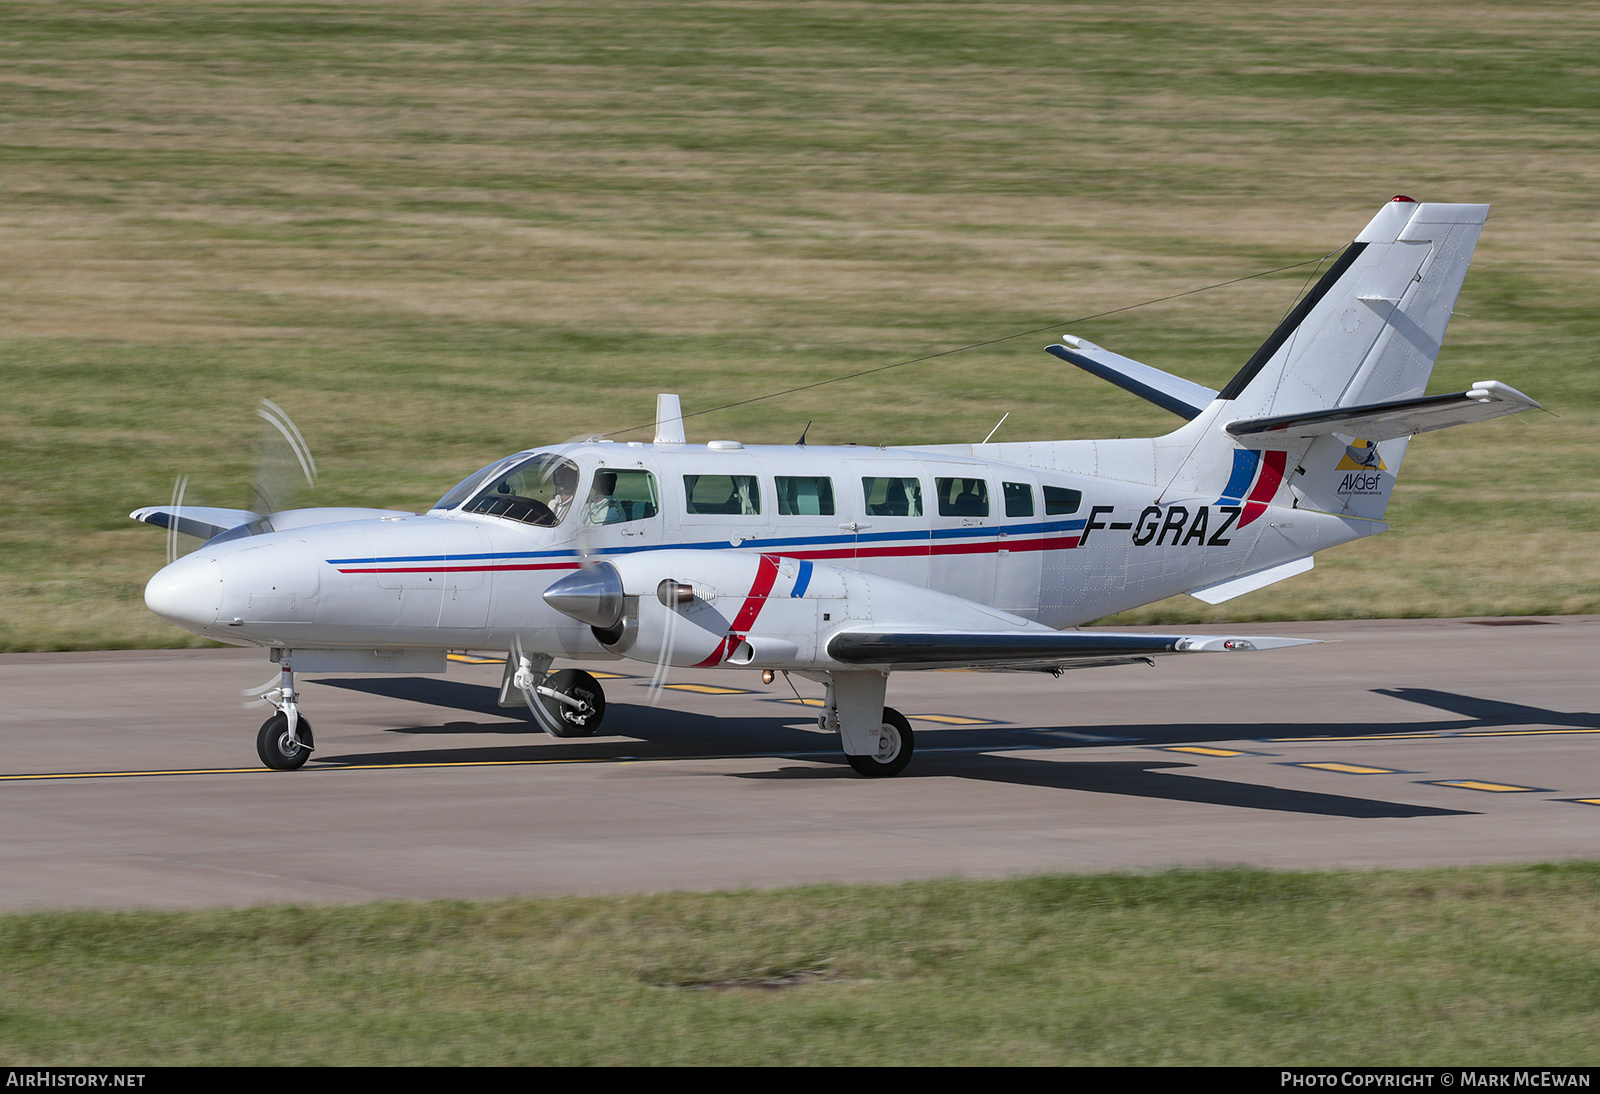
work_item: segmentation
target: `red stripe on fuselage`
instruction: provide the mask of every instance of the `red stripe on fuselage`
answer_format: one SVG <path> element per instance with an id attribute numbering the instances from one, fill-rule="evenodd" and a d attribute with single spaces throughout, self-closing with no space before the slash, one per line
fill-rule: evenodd
<path id="1" fill-rule="evenodd" d="M 338 572 L 346 574 L 442 573 L 466 573 L 560 569 L 579 569 L 582 564 L 576 561 L 533 564 L 508 564 L 469 566 L 455 566 L 433 567 L 429 566 L 407 567 L 388 567 L 365 569 L 340 568 Z"/>
<path id="2" fill-rule="evenodd" d="M 818 550 L 784 551 L 784 557 L 809 560 L 924 556 L 935 555 L 983 554 L 1005 551 L 1018 552 L 1077 548 L 1081 535 L 1071 535 L 1057 538 L 1015 539 L 988 540 L 974 543 L 930 543 L 926 541 L 909 545 Z"/>
<path id="3" fill-rule="evenodd" d="M 908 545 L 878 547 L 785 551 L 783 557 L 812 560 L 996 553 L 1001 550 L 1019 552 L 1077 548 L 1081 537 L 1077 534 L 1053 538 L 988 540 L 974 543 L 930 543 L 925 541 Z M 565 569 L 579 569 L 582 563 L 574 560 L 560 562 L 538 563 L 514 563 L 454 566 L 411 566 L 363 568 L 338 568 L 341 574 L 471 573 Z"/>
<path id="4" fill-rule="evenodd" d="M 727 634 L 709 656 L 693 667 L 709 667 L 720 663 L 730 651 L 736 647 L 753 624 L 764 606 L 778 574 L 778 556 L 764 554 L 760 558 L 756 575 L 751 587 Z"/>

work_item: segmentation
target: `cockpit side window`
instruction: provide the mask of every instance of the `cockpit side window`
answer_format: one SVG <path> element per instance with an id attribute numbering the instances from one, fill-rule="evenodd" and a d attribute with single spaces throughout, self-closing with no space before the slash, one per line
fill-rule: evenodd
<path id="1" fill-rule="evenodd" d="M 562 522 L 571 507 L 579 476 L 577 465 L 569 459 L 546 453 L 527 458 L 500 475 L 492 477 L 488 485 L 461 508 L 465 512 L 494 515 L 536 526 L 552 527 Z"/>
<path id="2" fill-rule="evenodd" d="M 591 525 L 602 525 L 635 521 L 653 517 L 659 512 L 659 498 L 655 478 L 650 472 L 641 470 L 614 470 L 601 467 L 596 471 L 589 495 L 583 507 L 584 523 Z"/>

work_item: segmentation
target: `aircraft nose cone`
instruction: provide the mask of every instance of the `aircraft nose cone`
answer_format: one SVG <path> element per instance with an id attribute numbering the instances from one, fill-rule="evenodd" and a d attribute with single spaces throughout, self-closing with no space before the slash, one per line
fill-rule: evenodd
<path id="1" fill-rule="evenodd" d="M 551 584 L 543 594 L 544 600 L 552 607 L 568 616 L 603 630 L 613 628 L 621 621 L 624 611 L 624 589 L 620 575 L 614 566 L 604 561 L 586 567 Z"/>
<path id="2" fill-rule="evenodd" d="M 190 555 L 180 559 L 157 572 L 148 583 L 145 592 L 145 604 L 155 614 L 186 629 L 199 633 L 212 628 L 216 622 L 221 606 L 223 593 L 223 578 L 221 566 L 211 558 Z"/>

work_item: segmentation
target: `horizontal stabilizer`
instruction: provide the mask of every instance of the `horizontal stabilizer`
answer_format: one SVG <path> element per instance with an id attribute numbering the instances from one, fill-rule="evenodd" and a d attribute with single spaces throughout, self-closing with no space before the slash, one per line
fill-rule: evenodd
<path id="1" fill-rule="evenodd" d="M 1187 420 L 1192 420 L 1219 395 L 1216 391 L 1107 350 L 1087 340 L 1071 336 L 1063 336 L 1061 345 L 1046 346 L 1047 352 L 1144 399 Z"/>
<path id="2" fill-rule="evenodd" d="M 261 515 L 251 511 L 197 506 L 155 506 L 142 508 L 130 513 L 131 519 L 164 528 L 176 527 L 179 532 L 208 541 L 223 532 L 261 519 Z"/>
<path id="3" fill-rule="evenodd" d="M 904 668 L 996 668 L 1041 669 L 1074 668 L 1126 663 L 1174 653 L 1237 652 L 1310 644 L 1315 640 L 1275 637 L 1248 637 L 1067 631 L 1056 632 L 1026 631 L 990 632 L 877 630 L 859 629 L 840 632 L 828 639 L 827 652 L 832 659 L 850 665 Z"/>
<path id="4" fill-rule="evenodd" d="M 1311 555 L 1249 574 L 1189 590 L 1189 595 L 1209 604 L 1219 604 L 1249 592 L 1255 591 L 1312 569 L 1315 563 Z"/>
<path id="5" fill-rule="evenodd" d="M 1228 434 L 1254 448 L 1286 448 L 1296 442 L 1335 433 L 1358 438 L 1373 443 L 1539 408 L 1540 404 L 1510 386 L 1494 381 L 1483 381 L 1464 392 L 1232 422 L 1225 427 Z"/>

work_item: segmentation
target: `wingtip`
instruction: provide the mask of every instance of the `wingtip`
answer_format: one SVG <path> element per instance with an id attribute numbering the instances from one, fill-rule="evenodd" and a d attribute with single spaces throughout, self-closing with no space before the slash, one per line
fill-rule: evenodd
<path id="1" fill-rule="evenodd" d="M 1312 644 L 1321 644 L 1319 640 L 1272 636 L 1188 636 L 1180 640 L 1174 648 L 1180 652 L 1247 652 Z"/>

